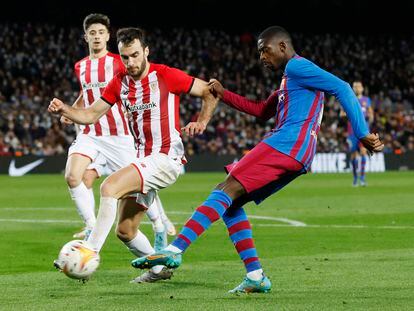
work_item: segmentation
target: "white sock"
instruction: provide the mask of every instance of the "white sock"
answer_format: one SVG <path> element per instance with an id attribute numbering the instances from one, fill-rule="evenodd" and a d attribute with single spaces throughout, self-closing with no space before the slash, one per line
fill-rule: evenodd
<path id="1" fill-rule="evenodd" d="M 182 250 L 176 247 L 171 244 L 169 244 L 165 249 L 165 250 L 175 253 L 182 253 Z"/>
<path id="2" fill-rule="evenodd" d="M 133 254 L 138 257 L 146 256 L 155 252 L 148 239 L 140 230 L 139 231 L 138 229 L 136 237 L 129 241 L 124 243 L 131 252 Z"/>
<path id="3" fill-rule="evenodd" d="M 73 188 L 68 188 L 72 199 L 75 203 L 78 212 L 85 224 L 89 228 L 93 228 L 96 221 L 95 212 L 95 204 L 93 194 L 85 185 L 82 181 L 78 186 Z"/>
<path id="4" fill-rule="evenodd" d="M 155 204 L 156 203 L 159 213 L 160 217 L 162 221 L 163 222 L 167 222 L 165 221 L 169 220 L 165 213 L 162 203 L 158 195 L 158 193 L 154 200 Z"/>
<path id="5" fill-rule="evenodd" d="M 117 199 L 110 197 L 100 197 L 100 205 L 99 209 L 96 223 L 88 239 L 88 241 L 95 250 L 100 251 L 109 233 L 116 218 L 117 210 Z"/>
<path id="6" fill-rule="evenodd" d="M 156 202 L 156 200 L 155 199 L 148 209 L 146 213 L 147 213 L 147 215 L 152 222 L 154 231 L 157 232 L 163 232 L 165 229 L 164 225 L 161 219 Z"/>
<path id="7" fill-rule="evenodd" d="M 247 277 L 252 280 L 257 281 L 261 280 L 263 277 L 263 271 L 262 269 L 258 269 L 247 273 Z"/>
<path id="8" fill-rule="evenodd" d="M 145 235 L 139 230 L 138 229 L 136 237 L 135 238 L 129 241 L 124 243 L 131 252 L 133 254 L 138 257 L 149 255 L 155 252 L 149 241 Z M 164 266 L 160 265 L 158 265 L 151 268 L 151 271 L 157 274 L 161 272 Z"/>
<path id="9" fill-rule="evenodd" d="M 95 199 L 93 189 L 93 187 L 89 188 L 88 187 L 88 191 L 90 196 L 91 206 L 93 206 L 93 210 L 95 216 L 96 215 L 95 210 Z"/>

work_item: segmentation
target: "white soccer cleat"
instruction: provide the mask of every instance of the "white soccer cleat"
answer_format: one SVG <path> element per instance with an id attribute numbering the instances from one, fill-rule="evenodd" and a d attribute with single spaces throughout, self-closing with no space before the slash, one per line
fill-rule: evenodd
<path id="1" fill-rule="evenodd" d="M 166 267 L 163 267 L 163 268 L 160 273 L 155 273 L 151 270 L 149 270 L 145 272 L 141 275 L 134 279 L 129 282 L 131 283 L 149 283 L 156 282 L 162 280 L 166 280 L 170 279 L 173 275 L 173 270 Z"/>

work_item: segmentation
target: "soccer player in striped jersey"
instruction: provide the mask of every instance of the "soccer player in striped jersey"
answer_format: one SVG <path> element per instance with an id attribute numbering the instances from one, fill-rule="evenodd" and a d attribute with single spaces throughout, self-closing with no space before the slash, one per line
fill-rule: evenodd
<path id="1" fill-rule="evenodd" d="M 212 223 L 222 218 L 228 229 L 229 235 L 246 268 L 247 274 L 242 283 L 229 292 L 268 292 L 271 288 L 271 282 L 264 274 L 254 245 L 251 227 L 243 207 L 246 202 L 253 201 L 258 204 L 296 178 L 309 170 L 315 153 L 317 137 L 322 117 L 324 92 L 335 95 L 346 111 L 356 135 L 369 152 L 379 152 L 384 147 L 377 135 L 369 133 L 360 105 L 349 84 L 322 69 L 310 61 L 296 54 L 289 33 L 281 27 L 273 26 L 263 31 L 258 38 L 258 48 L 260 59 L 265 67 L 275 71 L 280 68 L 285 70 L 279 87 L 264 101 L 253 101 L 224 89 L 219 81 L 210 80 L 211 91 L 229 106 L 264 120 L 275 118 L 275 128 L 245 156 L 239 162 L 227 166 L 228 175 L 224 182 L 220 183 L 203 204 L 199 206 L 174 241 L 165 249 L 148 256 L 133 260 L 132 265 L 137 268 L 147 268 L 159 263 L 174 269 L 181 264 L 182 254 Z"/>
<path id="2" fill-rule="evenodd" d="M 122 104 L 118 102 L 92 125 L 80 125 L 78 135 L 69 149 L 65 175 L 71 196 L 77 208 L 78 212 L 85 224 L 85 229 L 73 236 L 77 238 L 87 238 L 96 222 L 94 197 L 92 188 L 93 182 L 107 171 L 112 172 L 130 164 L 130 159 L 136 157 L 137 151 L 134 145 L 134 140 L 131 134 Z M 125 71 L 125 67 L 119 55 L 107 51 L 107 43 L 109 39 L 110 20 L 106 15 L 93 13 L 85 17 L 83 24 L 85 40 L 88 44 L 89 52 L 88 56 L 76 62 L 75 67 L 76 76 L 80 84 L 81 91 L 79 96 L 73 105 L 75 107 L 89 107 L 95 100 L 99 99 L 104 89 L 111 79 L 119 73 Z M 152 221 L 155 234 L 154 246 L 156 250 L 167 246 L 166 226 L 170 234 L 175 234 L 174 226 L 165 214 L 158 194 L 153 203 L 148 207 L 147 214 Z M 118 230 L 118 235 L 127 246 L 135 255 L 151 252 L 152 248 L 148 240 L 142 232 L 133 232 L 134 236 Z M 120 209 L 135 209 L 137 205 L 135 196 L 120 200 Z M 67 124 L 73 123 L 62 116 L 61 121 Z"/>
<path id="3" fill-rule="evenodd" d="M 116 217 L 116 201 L 138 191 L 137 202 L 142 208 L 121 209 L 118 221 L 118 236 L 129 239 L 135 235 L 145 209 L 153 203 L 158 191 L 174 183 L 182 171 L 182 167 L 185 162 L 184 147 L 181 139 L 179 113 L 179 95 L 185 93 L 202 98 L 203 105 L 197 122 L 192 122 L 185 127 L 185 131 L 196 133 L 203 132 L 218 101 L 211 93 L 207 82 L 190 76 L 181 70 L 164 65 L 148 62 L 149 49 L 144 32 L 137 28 L 124 28 L 117 32 L 118 49 L 127 71 L 117 74 L 109 83 L 101 96 L 85 109 L 68 106 L 56 98 L 51 101 L 48 109 L 50 113 L 60 114 L 78 124 L 93 124 L 120 102 L 130 115 L 131 128 L 138 148 L 138 157 L 129 157 L 129 165 L 108 176 L 101 185 L 100 205 L 97 220 L 88 241 L 96 251 L 100 251 Z M 137 278 L 136 282 L 148 282 L 159 279 L 155 272 L 150 270 Z"/>
<path id="4" fill-rule="evenodd" d="M 360 143 L 354 132 L 350 123 L 348 122 L 348 139 L 349 150 L 351 154 L 350 159 L 352 167 L 353 177 L 353 185 L 354 187 L 358 186 L 358 172 L 359 170 L 359 182 L 361 186 L 366 186 L 365 172 L 365 168 L 367 159 L 367 151 L 365 147 Z M 369 97 L 363 95 L 364 89 L 362 82 L 357 80 L 353 82 L 353 89 L 357 97 L 364 115 L 368 128 L 369 124 L 373 122 L 374 116 L 373 110 L 371 106 L 371 101 Z M 358 169 L 358 163 L 360 163 L 360 168 Z M 357 159 L 360 158 L 360 161 Z"/>

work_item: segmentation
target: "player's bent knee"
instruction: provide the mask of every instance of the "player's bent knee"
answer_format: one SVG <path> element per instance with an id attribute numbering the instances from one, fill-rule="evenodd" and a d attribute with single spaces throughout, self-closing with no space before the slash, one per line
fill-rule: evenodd
<path id="1" fill-rule="evenodd" d="M 112 183 L 107 179 L 101 184 L 100 188 L 100 192 L 102 197 L 113 197 L 118 198 L 114 195 L 116 195 L 116 191 L 115 191 L 113 183 Z"/>
<path id="2" fill-rule="evenodd" d="M 245 190 L 241 184 L 234 178 L 230 175 L 229 175 L 224 182 L 221 183 L 216 186 L 216 189 L 222 190 L 234 199 L 235 199 L 245 194 Z"/>

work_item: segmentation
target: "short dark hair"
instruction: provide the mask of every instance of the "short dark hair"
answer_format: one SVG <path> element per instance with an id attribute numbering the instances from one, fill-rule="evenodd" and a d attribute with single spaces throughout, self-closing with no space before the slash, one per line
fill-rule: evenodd
<path id="1" fill-rule="evenodd" d="M 292 40 L 291 36 L 287 30 L 282 27 L 278 26 L 273 26 L 269 27 L 260 33 L 258 39 L 269 39 L 275 37 L 280 37 L 290 41 L 292 41 Z"/>
<path id="2" fill-rule="evenodd" d="M 110 25 L 110 21 L 109 17 L 103 14 L 97 13 L 92 13 L 85 17 L 83 24 L 84 31 L 86 32 L 89 27 L 93 24 L 97 24 L 98 23 L 104 25 L 107 29 L 109 32 Z"/>
<path id="3" fill-rule="evenodd" d="M 127 45 L 131 43 L 136 39 L 140 41 L 143 48 L 147 47 L 148 45 L 146 39 L 145 31 L 139 28 L 129 27 L 127 28 L 122 28 L 117 31 L 117 41 L 118 45 L 121 42 Z"/>

